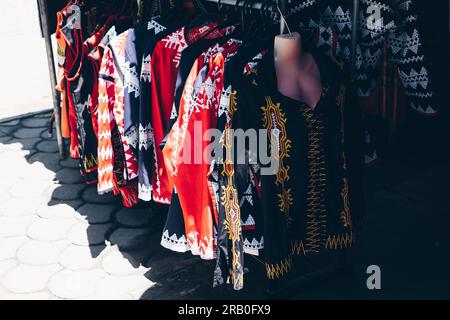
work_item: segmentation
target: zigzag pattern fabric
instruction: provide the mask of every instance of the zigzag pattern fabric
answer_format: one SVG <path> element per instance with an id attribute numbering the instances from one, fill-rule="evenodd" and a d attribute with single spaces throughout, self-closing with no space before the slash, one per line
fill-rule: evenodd
<path id="1" fill-rule="evenodd" d="M 410 108 L 429 116 L 437 114 L 437 108 L 433 103 L 433 91 L 429 73 L 427 67 L 420 35 L 417 25 L 417 16 L 414 10 L 414 2 L 410 0 L 361 0 L 359 37 L 357 45 L 356 70 L 356 77 L 359 96 L 368 96 L 377 85 L 377 78 L 381 71 L 383 60 L 383 47 L 386 40 L 389 44 L 389 59 L 398 66 L 398 72 L 409 99 Z M 289 16 L 295 16 L 296 21 L 302 30 L 307 31 L 319 27 L 331 28 L 336 33 L 339 44 L 337 55 L 348 62 L 351 58 L 352 12 L 352 0 L 292 0 L 290 3 Z M 330 35 L 324 34 L 321 40 L 323 45 L 330 40 Z"/>

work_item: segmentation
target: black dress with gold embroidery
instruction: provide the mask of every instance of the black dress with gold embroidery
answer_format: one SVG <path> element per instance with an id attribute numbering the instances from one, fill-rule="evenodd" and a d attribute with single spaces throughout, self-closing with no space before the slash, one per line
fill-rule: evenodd
<path id="1" fill-rule="evenodd" d="M 321 98 L 316 108 L 312 109 L 305 103 L 287 98 L 277 91 L 273 55 L 268 54 L 257 68 L 257 76 L 251 83 L 243 81 L 237 87 L 237 104 L 233 122 L 234 129 L 266 129 L 269 143 L 265 155 L 278 154 L 274 159 L 279 164 L 275 174 L 268 175 L 261 171 L 261 206 L 264 219 L 264 255 L 267 277 L 272 280 L 284 278 L 291 270 L 300 266 L 307 256 L 320 255 L 348 248 L 352 245 L 353 237 L 350 211 L 346 156 L 344 150 L 344 141 L 343 114 L 346 102 L 346 79 L 339 63 L 335 60 L 313 51 L 312 53 L 320 70 L 323 89 Z M 258 163 L 262 153 L 259 149 Z M 278 138 L 271 142 L 272 135 Z M 237 155 L 244 150 L 236 150 Z"/>

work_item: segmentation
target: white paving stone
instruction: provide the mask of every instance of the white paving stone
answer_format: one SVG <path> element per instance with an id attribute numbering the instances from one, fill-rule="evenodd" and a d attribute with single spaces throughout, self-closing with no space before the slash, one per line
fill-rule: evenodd
<path id="1" fill-rule="evenodd" d="M 9 143 L 18 143 L 22 146 L 22 150 L 27 150 L 34 151 L 35 147 L 35 146 L 40 140 L 41 139 L 35 137 L 33 138 L 19 138 L 21 139 L 15 138 L 13 139 L 8 142 Z"/>
<path id="2" fill-rule="evenodd" d="M 131 257 L 125 253 L 125 255 L 118 251 L 112 251 L 106 255 L 102 262 L 103 269 L 111 275 L 117 276 L 140 275 L 144 274 L 150 269 L 144 267 L 138 263 Z"/>
<path id="3" fill-rule="evenodd" d="M 18 142 L 13 142 L 14 139 L 5 137 L 6 138 L 0 138 L 0 142 L 1 141 L 4 143 L 0 143 L 0 150 L 3 154 L 6 151 L 13 152 L 11 151 L 21 152 L 19 151 L 30 153 L 24 150 L 23 149 L 23 145 Z M 16 157 L 17 157 L 17 155 L 13 155 Z"/>
<path id="4" fill-rule="evenodd" d="M 145 287 L 135 290 L 131 291 L 130 296 L 135 300 L 140 300 L 146 291 L 154 285 L 153 283 L 150 287 Z"/>
<path id="5" fill-rule="evenodd" d="M 23 199 L 12 198 L 5 202 L 0 204 L 0 212 L 3 216 L 12 217 L 20 217 L 24 216 L 35 215 L 39 206 L 46 202 L 46 198 L 29 198 L 25 200 Z"/>
<path id="6" fill-rule="evenodd" d="M 32 223 L 38 219 L 37 216 L 15 217 L 5 217 L 1 216 L 0 219 L 0 237 L 7 237 L 22 236 L 26 234 L 27 229 Z"/>
<path id="7" fill-rule="evenodd" d="M 55 172 L 46 168 L 44 163 L 39 162 L 35 162 L 30 164 L 29 164 L 21 170 L 20 169 L 20 174 L 18 171 L 18 176 L 24 179 L 36 181 L 53 181 L 56 175 Z"/>
<path id="8" fill-rule="evenodd" d="M 72 227 L 68 233 L 67 237 L 69 241 L 76 245 L 83 246 L 95 245 L 104 244 L 106 239 L 106 233 L 112 228 L 112 224 L 91 225 L 85 222 L 80 222 Z"/>
<path id="9" fill-rule="evenodd" d="M 2 279 L 5 274 L 10 270 L 17 265 L 17 261 L 16 261 L 13 259 L 8 259 L 10 260 L 0 261 L 0 279 Z"/>
<path id="10" fill-rule="evenodd" d="M 143 275 L 127 276 L 114 276 L 108 275 L 99 281 L 96 286 L 94 294 L 88 298 L 92 299 L 121 299 L 126 295 L 137 290 L 144 292 L 148 289 L 152 287 L 155 283 L 148 279 Z"/>
<path id="11" fill-rule="evenodd" d="M 105 272 L 101 270 L 81 271 L 63 270 L 52 277 L 49 283 L 48 287 L 51 293 L 60 298 L 69 299 L 80 299 L 94 294 L 96 286 L 99 280 L 106 276 Z"/>
<path id="12" fill-rule="evenodd" d="M 73 219 L 57 220 L 40 219 L 34 223 L 28 228 L 27 235 L 32 239 L 44 241 L 55 241 L 65 239 L 67 235 L 68 231 L 72 226 L 78 222 L 74 217 Z"/>
<path id="13" fill-rule="evenodd" d="M 34 293 L 26 294 L 14 294 L 12 293 L 8 294 L 0 295 L 0 300 L 49 300 L 51 296 L 48 292 L 44 291 Z"/>
<path id="14" fill-rule="evenodd" d="M 77 211 L 81 220 L 89 222 L 91 224 L 99 224 L 109 222 L 111 221 L 112 217 L 111 218 L 112 213 L 115 209 L 115 205 L 106 205 L 108 204 L 100 205 L 87 203 L 77 209 Z"/>
<path id="15" fill-rule="evenodd" d="M 14 184 L 14 181 L 12 182 L 9 181 L 11 180 L 3 179 L 1 180 L 0 181 L 0 194 L 3 194 L 7 192 L 10 187 Z"/>
<path id="16" fill-rule="evenodd" d="M 100 262 L 104 254 L 105 246 L 93 246 L 89 247 L 85 246 L 70 245 L 70 246 L 63 250 L 59 257 L 59 262 L 64 268 L 72 270 L 86 270 L 91 269 L 97 266 L 101 267 L 100 266 Z"/>
<path id="17" fill-rule="evenodd" d="M 21 199 L 26 199 L 42 197 L 45 193 L 45 191 L 54 183 L 51 181 L 44 182 L 42 181 L 20 181 L 15 184 L 10 190 L 11 196 Z"/>
<path id="18" fill-rule="evenodd" d="M 29 238 L 25 236 L 20 236 L 18 237 L 4 238 L 0 239 L 0 261 L 10 259 L 15 257 L 17 251 L 25 242 L 29 241 Z"/>
<path id="19" fill-rule="evenodd" d="M 152 214 L 151 209 L 145 210 L 140 210 L 127 208 L 123 208 L 116 214 L 116 218 L 117 222 L 126 227 L 142 227 L 149 224 Z"/>
<path id="20" fill-rule="evenodd" d="M 77 217 L 77 214 L 74 208 L 66 204 L 61 203 L 54 205 L 48 205 L 47 203 L 38 208 L 37 212 L 39 216 L 46 219 L 55 220 L 74 219 L 72 218 Z"/>
<path id="21" fill-rule="evenodd" d="M 47 286 L 49 279 L 55 274 L 63 268 L 56 264 L 45 266 L 31 266 L 20 264 L 9 271 L 3 276 L 2 283 L 3 287 L 13 293 L 31 293 L 44 290 Z"/>
<path id="22" fill-rule="evenodd" d="M 58 263 L 59 254 L 66 248 L 71 244 L 67 240 L 53 241 L 44 241 L 30 240 L 21 247 L 17 252 L 17 257 L 20 262 L 29 265 L 47 265 L 54 264 Z"/>

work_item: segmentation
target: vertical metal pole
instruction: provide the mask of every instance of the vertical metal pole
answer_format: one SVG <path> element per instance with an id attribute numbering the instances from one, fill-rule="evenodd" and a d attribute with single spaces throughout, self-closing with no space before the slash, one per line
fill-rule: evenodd
<path id="1" fill-rule="evenodd" d="M 359 23 L 360 15 L 359 17 L 360 7 L 360 1 L 358 0 L 353 0 L 352 26 L 352 34 L 351 55 L 351 79 L 354 79 L 354 76 L 356 68 L 356 52 L 357 44 L 359 33 L 359 27 L 360 27 Z"/>
<path id="2" fill-rule="evenodd" d="M 39 12 L 41 21 L 42 29 L 46 45 L 47 59 L 50 77 L 51 87 L 53 100 L 54 110 L 55 123 L 57 136 L 57 140 L 60 158 L 65 160 L 65 153 L 64 142 L 62 136 L 61 128 L 60 105 L 60 95 L 56 88 L 56 74 L 53 54 L 49 24 L 47 8 L 45 0 L 39 0 Z"/>

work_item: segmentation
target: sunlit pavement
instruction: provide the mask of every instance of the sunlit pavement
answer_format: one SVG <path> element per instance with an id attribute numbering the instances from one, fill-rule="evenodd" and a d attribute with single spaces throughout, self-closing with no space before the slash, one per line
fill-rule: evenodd
<path id="1" fill-rule="evenodd" d="M 0 119 L 2 119 L 33 112 L 45 110 L 52 108 L 51 89 L 44 39 L 41 38 L 36 0 L 1 0 L 0 5 L 0 38 L 2 50 L 0 52 L 0 68 L 1 72 L 0 83 L 0 91 L 2 95 L 2 101 L 0 107 Z"/>

